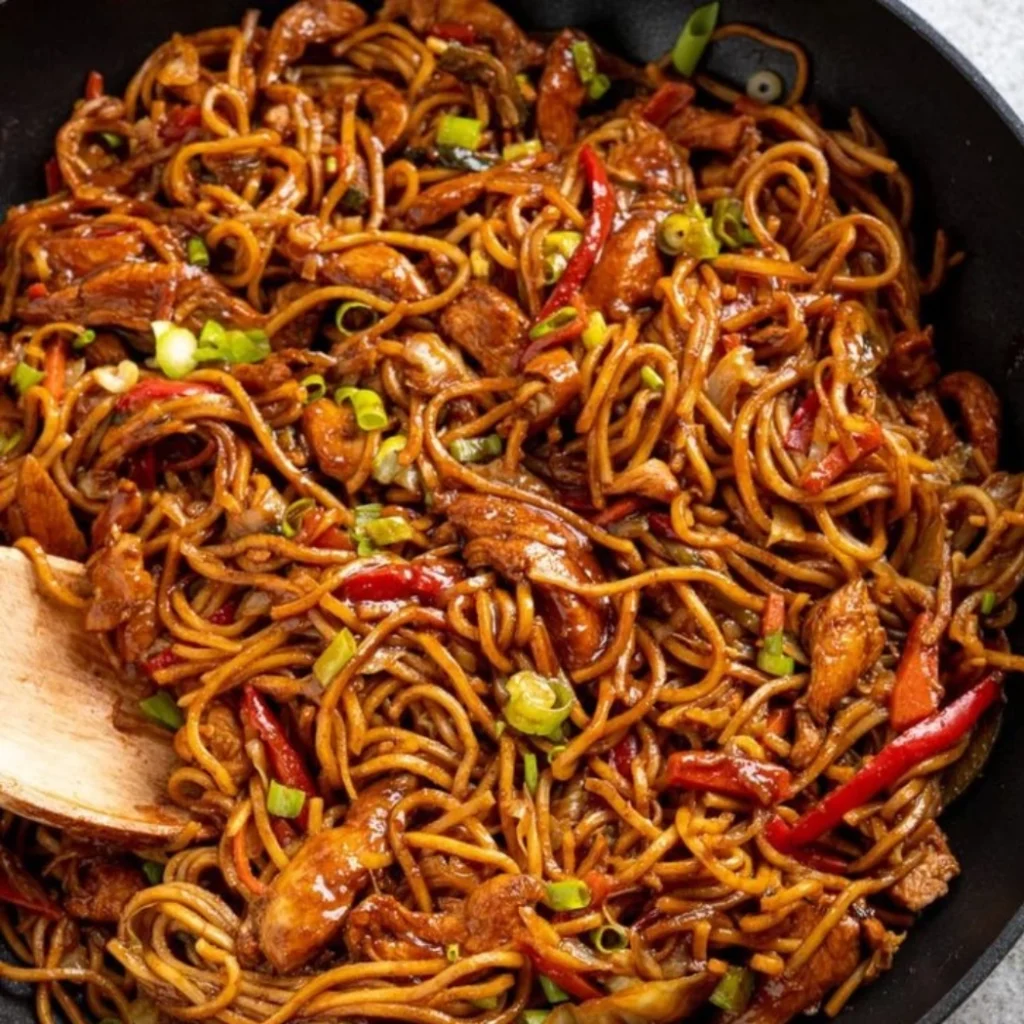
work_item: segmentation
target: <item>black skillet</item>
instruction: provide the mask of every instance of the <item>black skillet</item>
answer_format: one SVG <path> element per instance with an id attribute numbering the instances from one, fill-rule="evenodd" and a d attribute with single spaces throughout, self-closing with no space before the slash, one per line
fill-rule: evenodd
<path id="1" fill-rule="evenodd" d="M 1024 127 L 980 75 L 930 28 L 894 0 L 723 0 L 721 21 L 748 21 L 801 42 L 812 56 L 812 97 L 837 125 L 851 105 L 866 110 L 918 187 L 918 228 L 924 240 L 936 224 L 947 228 L 968 259 L 927 308 L 947 367 L 965 366 L 981 373 L 1001 391 L 1007 413 L 1003 448 L 1011 469 L 1020 469 L 1024 426 L 1024 285 Z M 1024 743 L 1024 701 L 1019 694 L 1010 704 L 999 743 L 981 779 L 942 819 L 964 870 L 950 896 L 925 913 L 898 955 L 895 969 L 857 996 L 842 1017 L 845 1024 L 939 1024 L 984 979 L 1024 931 L 1024 774 L 1018 768 Z M 237 20 L 247 6 L 264 6 L 267 21 L 284 3 L 248 0 L 0 0 L 0 208 L 44 193 L 42 165 L 51 152 L 53 135 L 94 67 L 117 92 L 146 55 L 175 30 L 187 32 Z M 507 6 L 527 27 L 546 29 L 578 24 L 624 55 L 640 61 L 656 57 L 670 46 L 693 3 L 689 0 L 520 0 Z M 764 61 L 785 75 L 789 68 L 748 43 L 718 46 L 710 55 L 711 69 L 742 83 Z M 0 1024 L 31 1024 L 35 1017 L 23 991 L 0 989 Z M 1013 646 L 1024 651 L 1024 629 L 1019 629 Z"/>

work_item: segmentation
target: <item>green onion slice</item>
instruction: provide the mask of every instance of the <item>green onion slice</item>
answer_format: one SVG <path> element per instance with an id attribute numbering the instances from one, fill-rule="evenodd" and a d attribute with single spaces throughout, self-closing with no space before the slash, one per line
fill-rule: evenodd
<path id="1" fill-rule="evenodd" d="M 469 1001 L 475 1008 L 483 1010 L 495 1010 L 498 1006 L 498 1000 L 497 996 L 489 996 L 472 999 Z"/>
<path id="2" fill-rule="evenodd" d="M 368 197 L 366 193 L 357 187 L 350 186 L 341 197 L 339 204 L 344 211 L 355 214 L 360 213 L 365 209 L 368 201 Z"/>
<path id="3" fill-rule="evenodd" d="M 644 385 L 651 390 L 657 392 L 662 392 L 665 387 L 665 382 L 658 372 L 653 367 L 647 366 L 643 366 L 640 372 L 640 376 Z"/>
<path id="4" fill-rule="evenodd" d="M 611 81 L 609 77 L 603 73 L 599 73 L 594 76 L 587 85 L 587 90 L 588 96 L 592 101 L 596 101 L 602 98 L 607 92 L 611 85 Z"/>
<path id="5" fill-rule="evenodd" d="M 573 689 L 559 679 L 545 677 L 533 671 L 525 670 L 516 673 L 507 680 L 506 689 L 509 698 L 503 713 L 506 721 L 523 734 L 547 736 L 553 733 L 569 715 L 574 699 Z"/>
<path id="6" fill-rule="evenodd" d="M 744 1011 L 749 1003 L 753 993 L 755 979 L 753 971 L 747 968 L 730 966 L 718 984 L 710 997 L 710 1002 L 717 1007 L 729 1013 L 740 1013 Z"/>
<path id="7" fill-rule="evenodd" d="M 86 329 L 79 333 L 74 340 L 72 344 L 73 349 L 80 351 L 92 344 L 96 339 L 96 332 L 91 329 Z"/>
<path id="8" fill-rule="evenodd" d="M 982 614 L 988 615 L 992 613 L 996 606 L 997 602 L 997 596 L 994 590 L 986 590 L 983 594 L 980 607 Z"/>
<path id="9" fill-rule="evenodd" d="M 160 370 L 170 379 L 180 379 L 196 368 L 196 353 L 198 346 L 198 341 L 192 332 L 169 321 L 154 321 L 151 325 L 156 344 L 155 357 Z"/>
<path id="10" fill-rule="evenodd" d="M 747 226 L 743 213 L 743 205 L 738 199 L 723 197 L 715 200 L 712 209 L 712 229 L 714 234 L 726 248 L 737 249 L 744 245 L 755 244 L 757 240 Z"/>
<path id="11" fill-rule="evenodd" d="M 685 255 L 700 260 L 713 258 L 719 255 L 720 243 L 714 233 L 712 222 L 705 214 L 700 204 L 693 202 L 688 205 L 684 211 L 672 213 L 661 223 L 658 233 L 658 244 L 660 249 L 670 256 Z"/>
<path id="12" fill-rule="evenodd" d="M 620 951 L 628 947 L 629 941 L 628 934 L 625 928 L 616 923 L 608 923 L 592 930 L 590 934 L 594 947 L 601 953 L 608 954 Z"/>
<path id="13" fill-rule="evenodd" d="M 552 1012 L 548 1009 L 528 1009 L 521 1012 L 520 1019 L 521 1024 L 544 1024 Z"/>
<path id="14" fill-rule="evenodd" d="M 298 532 L 302 519 L 308 511 L 315 507 L 316 503 L 314 499 L 307 497 L 294 501 L 285 509 L 282 519 L 281 526 L 282 534 L 289 539 L 295 537 Z"/>
<path id="15" fill-rule="evenodd" d="M 576 878 L 570 878 L 550 883 L 546 886 L 546 902 L 552 909 L 560 911 L 570 911 L 579 910 L 589 906 L 591 899 L 591 893 L 589 888 L 583 880 Z"/>
<path id="16" fill-rule="evenodd" d="M 716 26 L 719 10 L 719 2 L 712 2 L 697 8 L 687 21 L 673 47 L 671 57 L 673 65 L 680 74 L 689 77 L 693 74 Z"/>
<path id="17" fill-rule="evenodd" d="M 538 979 L 542 990 L 546 999 L 552 1004 L 556 1004 L 568 1001 L 570 997 L 564 990 L 548 977 L 540 974 Z"/>
<path id="18" fill-rule="evenodd" d="M 151 885 L 157 885 L 162 883 L 164 875 L 164 865 L 158 862 L 150 860 L 145 860 L 142 865 L 143 872 Z"/>
<path id="19" fill-rule="evenodd" d="M 404 470 L 399 461 L 399 456 L 408 443 L 405 434 L 396 434 L 384 440 L 374 457 L 372 467 L 372 473 L 374 480 L 383 485 L 391 485 Z"/>
<path id="20" fill-rule="evenodd" d="M 558 252 L 546 252 L 543 257 L 542 266 L 543 280 L 546 285 L 553 285 L 560 279 L 566 268 L 568 262 L 565 256 Z"/>
<path id="21" fill-rule="evenodd" d="M 545 253 L 557 253 L 567 259 L 572 256 L 582 240 L 582 233 L 572 230 L 559 230 L 549 232 L 543 239 L 543 249 Z"/>
<path id="22" fill-rule="evenodd" d="M 575 306 L 565 306 L 558 309 L 545 319 L 536 324 L 529 332 L 529 339 L 534 340 L 542 338 L 572 323 L 580 315 Z"/>
<path id="23" fill-rule="evenodd" d="M 283 785 L 276 780 L 271 780 L 267 795 L 266 804 L 267 810 L 271 815 L 284 818 L 296 818 L 302 812 L 306 799 L 306 794 L 302 790 Z"/>
<path id="24" fill-rule="evenodd" d="M 767 674 L 780 677 L 792 675 L 795 670 L 795 662 L 792 657 L 784 654 L 774 654 L 763 647 L 758 653 L 757 660 L 757 665 L 759 669 Z"/>
<path id="25" fill-rule="evenodd" d="M 459 439 L 452 442 L 449 446 L 449 450 L 452 456 L 461 463 L 476 463 L 483 462 L 501 455 L 503 448 L 503 443 L 501 437 L 495 433 L 484 437 Z"/>
<path id="26" fill-rule="evenodd" d="M 436 143 L 440 146 L 455 147 L 475 151 L 480 144 L 483 126 L 480 120 L 452 115 L 445 115 L 440 119 L 436 135 Z"/>
<path id="27" fill-rule="evenodd" d="M 151 720 L 169 729 L 178 730 L 184 723 L 184 715 L 170 694 L 165 691 L 161 691 L 156 694 L 140 701 L 140 708 Z"/>
<path id="28" fill-rule="evenodd" d="M 582 341 L 585 348 L 590 351 L 600 346 L 606 338 L 608 333 L 608 326 L 601 312 L 596 310 L 589 313 L 586 325 L 582 334 Z"/>
<path id="29" fill-rule="evenodd" d="M 32 387 L 40 383 L 44 378 L 44 372 L 33 367 L 21 360 L 17 365 L 12 374 L 11 379 L 19 394 L 23 395 Z"/>
<path id="30" fill-rule="evenodd" d="M 531 794 L 536 793 L 539 781 L 538 764 L 536 753 L 528 752 L 523 755 L 524 767 L 524 781 L 527 788 Z"/>
<path id="31" fill-rule="evenodd" d="M 195 357 L 196 362 L 211 361 L 222 361 L 234 364 L 247 364 L 259 362 L 267 357 L 271 350 L 268 336 L 264 331 L 257 329 L 247 330 L 227 329 L 216 321 L 207 320 L 199 336 Z"/>
<path id="32" fill-rule="evenodd" d="M 323 687 L 327 687 L 353 657 L 357 649 L 357 643 L 353 635 L 347 627 L 343 627 L 334 637 L 328 646 L 315 662 L 313 666 L 313 675 Z"/>
<path id="33" fill-rule="evenodd" d="M 508 144 L 502 149 L 502 156 L 503 160 L 509 162 L 538 154 L 542 151 L 542 145 L 539 139 L 531 139 L 520 142 Z"/>
<path id="34" fill-rule="evenodd" d="M 590 41 L 580 40 L 572 43 L 571 51 L 575 67 L 581 83 L 585 85 L 591 82 L 597 74 L 597 65 L 596 56 Z"/>
<path id="35" fill-rule="evenodd" d="M 448 962 L 453 963 L 457 962 L 460 958 L 461 955 L 459 942 L 445 944 L 445 955 Z"/>
<path id="36" fill-rule="evenodd" d="M 365 330 L 376 324 L 379 319 L 379 314 L 371 307 L 364 303 L 352 300 L 341 303 L 337 308 L 335 314 L 335 324 L 340 333 L 346 336 Z"/>
<path id="37" fill-rule="evenodd" d="M 187 254 L 188 262 L 192 265 L 204 268 L 210 266 L 210 254 L 204 241 L 201 237 L 193 236 L 188 239 L 187 246 Z"/>
<path id="38" fill-rule="evenodd" d="M 322 374 L 316 373 L 309 375 L 302 379 L 300 386 L 304 388 L 306 392 L 306 404 L 309 404 L 324 397 L 327 389 L 325 380 Z"/>
<path id="39" fill-rule="evenodd" d="M 784 653 L 784 632 L 779 628 L 766 634 L 763 640 L 763 650 L 772 655 L 780 655 Z"/>
<path id="40" fill-rule="evenodd" d="M 389 516 L 372 520 L 366 523 L 364 527 L 365 534 L 372 543 L 379 547 L 387 546 L 403 542 L 412 538 L 413 534 L 412 528 L 408 521 L 400 516 Z"/>
<path id="41" fill-rule="evenodd" d="M 99 133 L 100 137 L 109 149 L 115 150 L 120 148 L 124 143 L 124 138 L 120 135 L 116 133 L 103 131 Z"/>
<path id="42" fill-rule="evenodd" d="M 22 440 L 24 435 L 22 428 L 17 428 L 9 435 L 0 435 L 0 457 L 4 457 L 12 452 Z"/>
<path id="43" fill-rule="evenodd" d="M 368 431 L 383 429 L 388 424 L 388 417 L 380 395 L 371 389 L 363 389 L 346 386 L 335 390 L 335 400 L 339 405 L 347 399 L 351 402 L 356 416 L 357 423 L 361 430 Z"/>
<path id="44" fill-rule="evenodd" d="M 324 162 L 324 170 L 327 175 L 332 176 L 336 175 L 338 171 L 338 161 L 336 156 L 332 155 L 326 158 Z"/>

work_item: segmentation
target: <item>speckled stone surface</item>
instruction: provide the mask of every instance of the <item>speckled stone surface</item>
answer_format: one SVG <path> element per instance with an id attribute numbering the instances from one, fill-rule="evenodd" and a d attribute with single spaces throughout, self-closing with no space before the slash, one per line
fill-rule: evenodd
<path id="1" fill-rule="evenodd" d="M 903 0 L 906 4 L 931 23 L 974 63 L 1019 114 L 1024 119 L 1024 0 Z M 1022 1024 L 1024 1020 L 1024 939 L 997 969 L 949 1020 L 949 1024 Z"/>

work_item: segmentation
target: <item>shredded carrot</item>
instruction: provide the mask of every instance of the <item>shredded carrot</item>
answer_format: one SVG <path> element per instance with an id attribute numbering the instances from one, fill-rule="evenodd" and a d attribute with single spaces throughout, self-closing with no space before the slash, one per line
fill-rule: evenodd
<path id="1" fill-rule="evenodd" d="M 234 836 L 232 842 L 232 848 L 234 864 L 240 880 L 251 892 L 258 896 L 263 894 L 266 890 L 266 886 L 252 872 L 248 856 L 245 849 L 245 829 L 243 826 Z"/>

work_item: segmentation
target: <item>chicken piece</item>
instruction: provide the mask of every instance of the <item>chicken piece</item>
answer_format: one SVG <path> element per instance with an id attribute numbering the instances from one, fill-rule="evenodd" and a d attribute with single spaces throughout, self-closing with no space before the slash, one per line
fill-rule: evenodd
<path id="1" fill-rule="evenodd" d="M 948 893 L 950 881 L 960 873 L 959 863 L 950 850 L 947 839 L 937 824 L 924 841 L 927 851 L 921 864 L 904 876 L 891 890 L 892 898 L 913 912 L 920 911 Z"/>
<path id="2" fill-rule="evenodd" d="M 545 885 L 534 876 L 526 874 L 512 875 L 504 874 L 495 876 L 476 886 L 456 910 L 442 913 L 423 913 L 410 910 L 393 897 L 379 894 L 368 897 L 350 915 L 346 932 L 346 942 L 351 953 L 374 959 L 412 959 L 442 954 L 444 945 L 457 942 L 465 956 L 489 951 L 513 944 L 526 930 L 519 912 L 524 907 L 533 907 L 545 897 Z"/>
<path id="3" fill-rule="evenodd" d="M 300 59 L 308 45 L 325 44 L 347 35 L 366 23 L 366 11 L 347 0 L 300 0 L 284 10 L 274 23 L 266 42 L 259 73 L 260 87 L 265 88 L 277 81 L 288 66 Z"/>
<path id="4" fill-rule="evenodd" d="M 476 474 L 486 479 L 516 488 L 522 491 L 552 500 L 556 498 L 555 491 L 541 478 L 520 463 L 510 473 L 501 457 L 489 462 L 480 464 L 473 467 Z"/>
<path id="5" fill-rule="evenodd" d="M 133 530 L 143 515 L 143 500 L 138 488 L 132 480 L 120 479 L 114 493 L 92 524 L 91 533 L 93 548 L 99 548 L 116 540 L 122 533 Z"/>
<path id="6" fill-rule="evenodd" d="M 932 458 L 938 458 L 950 451 L 957 441 L 955 432 L 934 393 L 928 389 L 915 394 L 910 398 L 900 403 L 905 414 L 912 424 L 925 432 L 926 438 L 926 454 Z"/>
<path id="7" fill-rule="evenodd" d="M 47 283 L 50 289 L 64 286 L 80 279 L 100 267 L 141 260 L 146 248 L 144 240 L 139 232 L 121 230 L 104 232 L 92 228 L 92 233 L 76 230 L 50 236 L 42 242 L 42 249 L 52 276 Z"/>
<path id="8" fill-rule="evenodd" d="M 567 409 L 580 392 L 581 386 L 579 368 L 573 356 L 564 348 L 558 347 L 544 351 L 533 358 L 525 368 L 525 374 L 540 377 L 548 382 L 548 387 L 530 399 L 522 411 L 529 419 L 531 433 L 544 430 Z"/>
<path id="9" fill-rule="evenodd" d="M 69 503 L 38 460 L 29 454 L 22 462 L 17 484 L 16 497 L 24 532 L 39 542 L 47 553 L 76 560 L 84 557 L 87 547 L 85 538 L 75 521 Z"/>
<path id="10" fill-rule="evenodd" d="M 488 0 L 386 0 L 378 16 L 382 20 L 405 18 L 417 33 L 427 33 L 435 24 L 455 22 L 470 27 L 479 37 L 493 44 L 498 57 L 514 74 L 540 59 L 540 46 L 530 40 L 510 16 Z"/>
<path id="11" fill-rule="evenodd" d="M 69 880 L 69 893 L 64 902 L 65 909 L 72 917 L 100 923 L 116 924 L 129 901 L 149 883 L 139 867 L 124 858 L 87 858 L 78 865 L 77 876 Z"/>
<path id="12" fill-rule="evenodd" d="M 461 494 L 452 500 L 447 510 L 449 519 L 468 539 L 463 551 L 465 562 L 473 567 L 490 566 L 514 582 L 530 579 L 534 573 L 576 584 L 604 582 L 604 574 L 592 551 L 588 540 L 554 514 L 520 502 L 481 494 Z M 611 606 L 607 599 L 590 600 L 552 586 L 537 585 L 538 606 L 561 658 L 571 670 L 587 666 L 601 654 L 607 643 L 611 620 Z"/>
<path id="13" fill-rule="evenodd" d="M 465 46 L 449 46 L 438 56 L 438 66 L 462 81 L 484 86 L 494 98 L 496 110 L 503 128 L 514 129 L 526 123 L 528 111 L 515 76 L 506 65 L 492 55 L 477 48 Z"/>
<path id="14" fill-rule="evenodd" d="M 572 50 L 573 43 L 587 40 L 583 34 L 571 29 L 564 29 L 548 48 L 544 69 L 537 90 L 536 114 L 538 135 L 545 144 L 561 149 L 570 147 L 575 140 L 579 122 L 579 110 L 587 96 L 587 87 L 582 82 L 574 61 Z"/>
<path id="15" fill-rule="evenodd" d="M 654 191 L 664 191 L 681 190 L 685 183 L 685 163 L 679 151 L 659 129 L 645 127 L 636 139 L 617 144 L 609 153 L 608 168 L 611 174 L 618 178 Z"/>
<path id="16" fill-rule="evenodd" d="M 845 980 L 858 964 L 860 957 L 860 926 L 848 913 L 838 922 L 804 967 L 792 974 L 787 973 L 763 982 L 749 1007 L 739 1014 L 723 1014 L 718 1018 L 719 1024 L 787 1024 L 800 1013 L 814 1007 L 832 989 Z M 804 938 L 819 922 L 827 908 L 816 908 L 806 905 L 793 913 L 787 920 L 785 937 Z"/>
<path id="17" fill-rule="evenodd" d="M 937 387 L 938 396 L 957 403 L 970 442 L 982 455 L 990 469 L 994 469 L 998 460 L 999 442 L 1001 427 L 1001 403 L 995 391 L 984 379 L 969 371 L 959 371 L 945 375 L 939 381 Z"/>
<path id="18" fill-rule="evenodd" d="M 441 312 L 440 323 L 442 332 L 478 363 L 489 376 L 509 376 L 517 373 L 520 354 L 526 343 L 529 321 L 517 303 L 503 292 L 488 283 L 472 282 Z"/>
<path id="19" fill-rule="evenodd" d="M 367 437 L 358 427 L 354 411 L 349 403 L 338 404 L 326 397 L 313 402 L 304 409 L 302 421 L 303 433 L 323 473 L 343 483 L 355 472 L 361 462 Z"/>
<path id="20" fill-rule="evenodd" d="M 430 294 L 428 287 L 406 256 L 390 246 L 380 243 L 370 243 L 331 254 L 325 257 L 319 275 L 331 285 L 350 285 L 376 293 L 393 301 L 414 301 L 425 298 Z"/>
<path id="21" fill-rule="evenodd" d="M 81 281 L 38 298 L 21 298 L 16 305 L 16 316 L 27 324 L 42 324 L 60 320 L 70 320 L 91 327 L 117 327 L 149 334 L 152 321 L 173 319 L 198 332 L 210 318 L 228 326 L 246 329 L 262 327 L 265 319 L 243 300 L 226 289 L 216 278 L 189 264 L 143 263 L 130 262 L 98 270 Z"/>
<path id="22" fill-rule="evenodd" d="M 663 261 L 657 246 L 658 220 L 652 212 L 638 212 L 631 215 L 624 224 L 610 235 L 596 264 L 587 278 L 583 291 L 583 296 L 589 308 L 599 310 L 611 319 L 622 320 L 631 312 L 651 299 L 655 285 L 665 272 Z"/>
<path id="23" fill-rule="evenodd" d="M 257 933 L 261 952 L 277 971 L 286 975 L 303 966 L 339 933 L 358 894 L 370 883 L 370 872 L 386 863 L 388 853 L 387 829 L 392 812 L 401 799 L 417 786 L 414 777 L 405 774 L 383 780 L 367 788 L 350 806 L 344 825 L 321 832 L 307 840 L 285 869 L 273 880 L 266 893 L 253 904 L 246 928 Z"/>
<path id="24" fill-rule="evenodd" d="M 790 753 L 790 760 L 797 769 L 804 769 L 813 761 L 825 740 L 826 734 L 825 730 L 817 724 L 805 707 L 797 706 L 795 714 L 795 738 Z"/>
<path id="25" fill-rule="evenodd" d="M 405 378 L 410 388 L 424 396 L 433 396 L 445 388 L 457 383 L 471 379 L 471 375 L 457 350 L 446 345 L 438 335 L 428 332 L 419 332 L 405 337 L 403 354 L 407 369 Z"/>
<path id="26" fill-rule="evenodd" d="M 664 129 L 666 135 L 673 141 L 689 149 L 717 151 L 732 155 L 739 149 L 747 132 L 754 128 L 754 119 L 749 115 L 707 110 L 696 106 L 688 106 L 668 120 Z"/>
<path id="27" fill-rule="evenodd" d="M 679 494 L 681 490 L 677 479 L 666 463 L 659 459 L 651 458 L 641 464 L 616 475 L 611 484 L 605 488 L 607 494 L 637 495 L 668 504 Z"/>
<path id="28" fill-rule="evenodd" d="M 483 195 L 490 172 L 460 175 L 440 182 L 426 189 L 418 194 L 406 212 L 405 219 L 409 228 L 414 231 L 430 226 L 456 213 L 478 199 Z"/>
<path id="29" fill-rule="evenodd" d="M 151 574 L 145 569 L 140 538 L 136 534 L 124 533 L 91 558 L 87 566 L 87 575 L 92 587 L 92 599 L 86 614 L 85 625 L 89 631 L 103 631 L 123 627 L 121 634 L 122 651 L 127 661 L 138 661 L 156 639 L 155 583 Z"/>
<path id="30" fill-rule="evenodd" d="M 861 578 L 843 586 L 813 608 L 805 620 L 804 640 L 811 656 L 811 677 L 807 699 L 808 708 L 818 722 L 825 722 L 831 709 L 852 690 L 860 677 L 880 657 L 886 637 L 866 584 Z"/>

